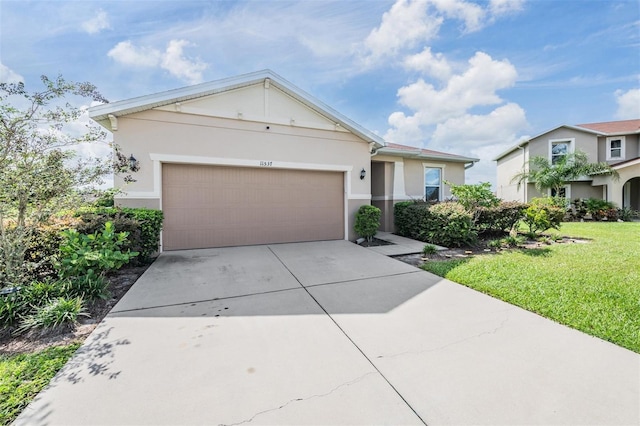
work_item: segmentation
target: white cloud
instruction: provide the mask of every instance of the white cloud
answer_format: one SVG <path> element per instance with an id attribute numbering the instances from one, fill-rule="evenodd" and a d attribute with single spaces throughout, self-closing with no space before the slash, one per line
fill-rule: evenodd
<path id="1" fill-rule="evenodd" d="M 168 45 L 166 50 L 162 58 L 161 67 L 169 72 L 173 75 L 192 84 L 194 84 L 202 82 L 202 73 L 207 67 L 207 65 L 198 59 L 194 61 L 185 58 L 183 54 L 183 48 L 191 44 L 185 40 L 171 40 Z"/>
<path id="2" fill-rule="evenodd" d="M 24 82 L 24 77 L 12 70 L 4 64 L 0 63 L 0 83 L 15 83 Z"/>
<path id="3" fill-rule="evenodd" d="M 481 29 L 484 25 L 486 15 L 486 11 L 482 7 L 477 4 L 468 2 L 461 0 L 429 0 L 439 12 L 443 14 L 448 18 L 460 20 L 464 22 L 464 26 L 463 30 L 466 32 L 473 32 Z"/>
<path id="4" fill-rule="evenodd" d="M 407 86 L 401 87 L 398 91 L 399 103 L 415 112 L 412 117 L 407 117 L 401 112 L 397 112 L 390 116 L 389 124 L 398 129 L 403 126 L 430 125 L 455 117 L 462 115 L 469 109 L 478 106 L 494 105 L 503 102 L 495 91 L 513 86 L 517 77 L 517 70 L 507 60 L 499 61 L 494 60 L 484 52 L 477 52 L 468 62 L 470 67 L 463 73 L 452 76 L 442 90 L 438 90 L 431 84 L 421 79 Z"/>
<path id="5" fill-rule="evenodd" d="M 439 80 L 446 80 L 451 76 L 452 70 L 449 63 L 442 53 L 432 54 L 430 47 L 426 47 L 423 51 L 417 54 L 407 56 L 404 60 L 404 65 L 407 69 L 419 71 L 424 74 L 435 78 Z"/>
<path id="6" fill-rule="evenodd" d="M 145 47 L 137 47 L 132 44 L 132 42 L 127 40 L 119 43 L 106 54 L 120 64 L 138 67 L 155 67 L 159 65 L 161 61 L 162 53 L 156 49 Z"/>
<path id="7" fill-rule="evenodd" d="M 368 54 L 368 61 L 374 61 L 386 56 L 398 53 L 401 49 L 410 48 L 420 41 L 428 41 L 437 34 L 443 21 L 442 17 L 428 15 L 427 0 L 397 0 L 390 10 L 383 14 L 380 26 L 373 29 L 365 40 L 364 44 Z"/>
<path id="8" fill-rule="evenodd" d="M 523 10 L 525 1 L 523 0 L 491 0 L 489 5 L 489 9 L 494 16 L 499 16 L 508 14 L 518 12 Z"/>
<path id="9" fill-rule="evenodd" d="M 635 119 L 640 118 L 640 89 L 631 89 L 625 92 L 621 90 L 615 91 L 616 100 L 618 107 L 616 114 L 616 118 L 621 120 L 628 119 Z"/>
<path id="10" fill-rule="evenodd" d="M 184 56 L 183 48 L 192 44 L 185 40 L 170 40 L 164 52 L 154 48 L 148 47 L 136 47 L 131 41 L 127 40 L 119 43 L 107 53 L 109 57 L 122 64 L 134 67 L 151 68 L 159 67 L 167 71 L 172 75 L 191 84 L 195 84 L 202 81 L 202 72 L 207 68 L 207 64 L 198 59 L 194 60 L 189 59 Z"/>
<path id="11" fill-rule="evenodd" d="M 101 9 L 97 12 L 96 16 L 82 23 L 82 29 L 89 34 L 94 34 L 98 33 L 103 30 L 111 28 L 110 27 L 109 19 L 107 13 Z"/>

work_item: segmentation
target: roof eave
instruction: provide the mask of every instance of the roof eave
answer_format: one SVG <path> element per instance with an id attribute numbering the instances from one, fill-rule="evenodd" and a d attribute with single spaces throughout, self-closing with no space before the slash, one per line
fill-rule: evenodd
<path id="1" fill-rule="evenodd" d="M 480 161 L 478 158 L 465 157 L 461 156 L 455 156 L 431 154 L 426 154 L 422 152 L 418 149 L 414 150 L 404 150 L 385 147 L 378 150 L 378 154 L 382 154 L 386 155 L 430 160 L 443 160 L 452 162 L 467 163 L 472 162 L 474 163 Z"/>

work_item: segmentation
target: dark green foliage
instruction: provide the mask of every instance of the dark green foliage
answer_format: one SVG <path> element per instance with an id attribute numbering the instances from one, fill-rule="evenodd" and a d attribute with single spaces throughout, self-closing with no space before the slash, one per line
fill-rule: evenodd
<path id="1" fill-rule="evenodd" d="M 380 225 L 381 210 L 375 206 L 367 205 L 361 206 L 356 214 L 354 227 L 356 234 L 370 241 L 376 233 Z"/>
<path id="2" fill-rule="evenodd" d="M 128 242 L 122 247 L 140 253 L 136 259 L 138 263 L 149 263 L 154 255 L 158 252 L 159 248 L 160 234 L 162 227 L 163 215 L 162 211 L 142 208 L 93 208 L 84 210 L 76 214 L 86 223 L 77 229 L 82 232 L 94 232 L 99 229 L 108 221 L 113 221 L 116 232 L 129 232 Z"/>
<path id="3" fill-rule="evenodd" d="M 477 233 L 473 226 L 473 217 L 463 206 L 455 202 L 448 202 L 436 204 L 410 202 L 396 204 L 395 213 L 396 232 L 400 235 L 414 239 L 448 247 L 472 244 L 476 241 Z"/>
<path id="4" fill-rule="evenodd" d="M 63 324 L 75 324 L 80 316 L 86 316 L 83 299 L 80 297 L 71 297 L 69 298 L 61 297 L 50 300 L 28 315 L 24 317 L 18 330 L 20 332 L 36 328 L 42 328 L 44 329 L 57 327 Z"/>
<path id="5" fill-rule="evenodd" d="M 565 210 L 557 205 L 551 197 L 545 198 L 534 198 L 531 202 L 529 206 L 524 212 L 524 216 L 523 221 L 528 225 L 530 234 L 535 235 L 538 233 L 543 232 L 551 228 L 556 229 L 560 229 L 560 224 L 565 215 Z"/>
<path id="6" fill-rule="evenodd" d="M 501 202 L 498 206 L 492 207 L 485 207 L 481 206 L 476 208 L 475 213 L 475 227 L 479 233 L 487 233 L 498 234 L 510 230 L 516 226 L 523 216 L 523 212 L 528 206 L 527 204 L 513 201 L 509 202 Z"/>
<path id="7" fill-rule="evenodd" d="M 591 215 L 593 220 L 599 221 L 605 218 L 609 220 L 617 220 L 617 210 L 615 214 L 611 211 L 615 210 L 615 204 L 611 202 L 605 200 L 593 198 L 590 198 L 584 201 L 587 211 Z"/>

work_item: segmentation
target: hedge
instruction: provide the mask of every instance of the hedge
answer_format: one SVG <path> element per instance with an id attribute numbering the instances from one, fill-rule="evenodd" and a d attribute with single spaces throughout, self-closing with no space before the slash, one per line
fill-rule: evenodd
<path id="1" fill-rule="evenodd" d="M 450 247 L 471 244 L 477 239 L 477 233 L 473 226 L 473 216 L 461 204 L 454 202 L 448 202 L 436 204 L 421 202 L 399 202 L 394 207 L 394 216 L 397 233 L 402 236 L 434 244 Z"/>

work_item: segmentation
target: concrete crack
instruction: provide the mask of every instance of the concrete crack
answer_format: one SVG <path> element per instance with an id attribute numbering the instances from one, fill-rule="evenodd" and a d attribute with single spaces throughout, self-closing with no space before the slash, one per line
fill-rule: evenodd
<path id="1" fill-rule="evenodd" d="M 375 357 L 378 359 L 389 358 L 393 358 L 408 355 L 418 355 L 426 353 L 438 351 L 453 346 L 464 343 L 470 340 L 479 338 L 483 336 L 496 334 L 500 330 L 505 326 L 509 319 L 509 312 L 513 309 L 509 309 L 505 311 L 506 313 L 505 318 L 493 329 L 488 331 L 484 331 L 480 333 L 470 336 L 464 338 L 456 341 L 450 342 L 441 346 L 420 351 L 407 351 L 399 353 L 386 355 L 381 355 Z"/>
<path id="2" fill-rule="evenodd" d="M 245 420 L 236 423 L 226 424 L 220 424 L 217 426 L 236 426 L 244 424 L 250 423 L 257 418 L 257 417 L 267 413 L 280 410 L 286 407 L 291 404 L 298 402 L 310 400 L 316 398 L 320 398 L 328 396 L 341 388 L 350 386 L 362 380 L 366 377 L 370 375 L 377 374 L 377 372 L 372 371 L 356 378 L 352 380 L 341 384 L 335 387 L 327 392 L 320 394 L 316 394 L 305 397 L 292 399 L 285 403 L 277 407 L 261 411 L 255 414 L 251 417 Z"/>

